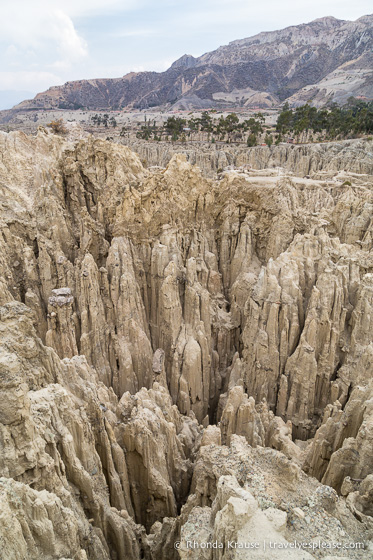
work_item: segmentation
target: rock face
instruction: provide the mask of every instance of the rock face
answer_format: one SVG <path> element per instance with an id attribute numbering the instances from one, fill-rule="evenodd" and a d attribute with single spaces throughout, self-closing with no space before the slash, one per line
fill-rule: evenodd
<path id="1" fill-rule="evenodd" d="M 41 131 L 33 138 L 20 133 L 0 134 L 0 223 L 0 534 L 7 559 L 120 559 L 235 558 L 237 553 L 185 548 L 196 523 L 201 529 L 195 539 L 249 541 L 309 542 L 313 518 L 325 540 L 363 541 L 365 549 L 348 552 L 350 558 L 363 558 L 372 537 L 371 504 L 373 464 L 372 459 L 373 268 L 372 179 L 365 168 L 341 175 L 319 155 L 330 180 L 273 174 L 272 170 L 250 173 L 226 172 L 218 182 L 206 178 L 181 155 L 174 155 L 166 169 L 144 169 L 137 155 L 125 147 L 91 138 L 71 143 Z M 283 558 L 278 550 L 268 557 L 260 547 L 257 558 Z M 320 557 L 312 550 L 306 550 L 303 558 Z M 182 541 L 179 556 L 173 542 Z M 370 165 L 365 153 L 361 165 Z"/>
<path id="2" fill-rule="evenodd" d="M 355 21 L 345 21 L 330 17 L 320 18 L 309 23 L 290 27 L 277 31 L 260 33 L 252 37 L 235 41 L 196 58 L 186 54 L 173 63 L 167 71 L 162 73 L 151 72 L 131 73 L 116 79 L 81 80 L 54 87 L 15 107 L 15 111 L 55 108 L 66 109 L 120 109 L 124 107 L 148 108 L 170 103 L 177 108 L 187 109 L 217 106 L 232 107 L 253 106 L 270 107 L 287 98 L 294 105 L 310 102 L 319 106 L 332 101 L 344 103 L 352 95 L 373 98 L 373 81 L 371 45 L 373 37 L 373 15 L 366 15 Z M 4 112 L 4 118 L 8 118 L 10 112 Z"/>

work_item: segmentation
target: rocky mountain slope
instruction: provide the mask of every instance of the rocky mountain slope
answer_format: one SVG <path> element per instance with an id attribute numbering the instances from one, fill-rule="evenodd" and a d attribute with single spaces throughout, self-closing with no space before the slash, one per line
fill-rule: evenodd
<path id="1" fill-rule="evenodd" d="M 184 109 L 218 106 L 225 107 L 250 106 L 270 107 L 286 99 L 294 105 L 308 101 L 320 106 L 329 101 L 345 102 L 350 95 L 373 98 L 373 78 L 371 45 L 373 41 L 373 15 L 366 15 L 355 21 L 345 21 L 330 17 L 321 18 L 306 24 L 288 27 L 280 31 L 264 32 L 249 38 L 232 42 L 198 58 L 185 54 L 164 73 L 149 72 L 131 73 L 119 79 L 97 79 L 69 82 L 62 86 L 53 87 L 16 107 L 17 111 L 23 110 L 56 108 L 67 109 L 85 108 L 90 109 L 120 109 L 124 107 L 145 108 L 167 104 Z"/>
<path id="2" fill-rule="evenodd" d="M 306 544 L 301 558 L 370 558 L 373 547 L 372 495 L 373 489 L 373 397 L 372 374 L 373 352 L 373 179 L 368 173 L 346 173 L 344 183 L 262 171 L 256 175 L 226 173 L 219 182 L 207 179 L 181 155 L 174 155 L 165 170 L 147 170 L 127 147 L 91 138 L 72 142 L 41 131 L 33 138 L 20 133 L 0 134 L 0 332 L 0 536 L 4 558 L 11 560 L 88 559 L 92 560 L 300 558 L 299 552 L 285 548 L 295 541 Z M 228 548 L 227 541 L 259 543 L 255 551 Z M 340 549 L 320 548 L 317 541 L 341 544 Z M 214 549 L 199 546 L 207 541 L 223 545 Z"/>

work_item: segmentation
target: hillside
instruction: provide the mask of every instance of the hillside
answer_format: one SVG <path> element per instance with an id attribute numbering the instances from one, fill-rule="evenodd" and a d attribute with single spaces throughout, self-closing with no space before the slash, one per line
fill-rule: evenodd
<path id="1" fill-rule="evenodd" d="M 251 37 L 235 41 L 197 58 L 187 54 L 175 62 L 163 73 L 150 72 L 132 73 L 120 78 L 84 80 L 68 82 L 62 86 L 53 87 L 35 97 L 16 106 L 13 111 L 56 108 L 67 109 L 85 108 L 94 110 L 132 108 L 146 108 L 168 104 L 180 109 L 215 107 L 234 107 L 243 106 L 270 107 L 288 99 L 291 104 L 296 105 L 309 101 L 319 106 L 331 101 L 342 103 L 352 95 L 373 99 L 373 69 L 372 65 L 373 15 L 366 15 L 355 21 L 344 21 L 328 16 L 305 24 L 288 27 L 279 31 L 263 32 Z"/>

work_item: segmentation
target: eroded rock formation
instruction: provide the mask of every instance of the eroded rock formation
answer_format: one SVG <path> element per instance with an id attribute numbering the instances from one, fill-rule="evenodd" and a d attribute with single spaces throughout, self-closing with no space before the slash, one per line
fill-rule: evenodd
<path id="1" fill-rule="evenodd" d="M 261 525 L 278 542 L 311 538 L 308 516 L 329 516 L 323 536 L 339 540 L 342 530 L 350 540 L 364 541 L 364 550 L 349 552 L 351 558 L 363 558 L 373 537 L 371 520 L 373 417 L 372 397 L 373 329 L 373 200 L 371 175 L 345 172 L 346 183 L 261 172 L 256 175 L 231 172 L 214 182 L 206 178 L 181 155 L 174 156 L 165 170 L 144 170 L 138 157 L 126 147 L 93 139 L 70 142 L 41 131 L 33 138 L 20 133 L 1 134 L 0 187 L 1 218 L 0 255 L 0 497 L 2 505 L 0 528 L 6 559 L 179 559 L 173 542 L 189 538 L 192 524 L 200 527 L 199 539 L 241 539 L 243 532 L 260 541 L 266 538 L 258 529 Z M 219 552 L 183 549 L 180 558 L 236 558 Z"/>
<path id="2" fill-rule="evenodd" d="M 242 145 L 232 145 L 220 143 L 186 142 L 182 144 L 176 144 L 168 142 L 149 142 L 142 140 L 130 138 L 120 139 L 137 153 L 148 166 L 157 166 L 166 167 L 176 153 L 183 153 L 191 164 L 196 165 L 209 177 L 216 177 L 216 173 L 228 168 L 242 168 L 249 174 L 257 175 L 259 170 L 265 170 L 264 175 L 294 174 L 300 176 L 309 176 L 322 180 L 331 180 L 342 183 L 352 174 L 373 174 L 373 144 L 371 140 L 358 139 L 327 143 L 319 143 L 299 145 L 286 144 L 274 145 L 270 147 L 260 146 L 249 148 Z M 354 179 L 361 180 L 361 176 Z"/>

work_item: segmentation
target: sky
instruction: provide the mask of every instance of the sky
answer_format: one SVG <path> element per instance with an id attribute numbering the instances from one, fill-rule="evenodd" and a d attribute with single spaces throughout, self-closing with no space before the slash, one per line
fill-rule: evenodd
<path id="1" fill-rule="evenodd" d="M 152 70 L 162 72 L 184 53 L 199 56 L 231 41 L 251 36 L 262 31 L 269 31 L 308 22 L 317 18 L 331 15 L 340 19 L 354 20 L 373 11 L 371 0 L 296 0 L 262 0 L 258 2 L 243 0 L 143 0 L 31 0 L 0 0 L 0 109 L 5 109 L 52 86 L 79 79 L 118 77 L 132 71 Z"/>

